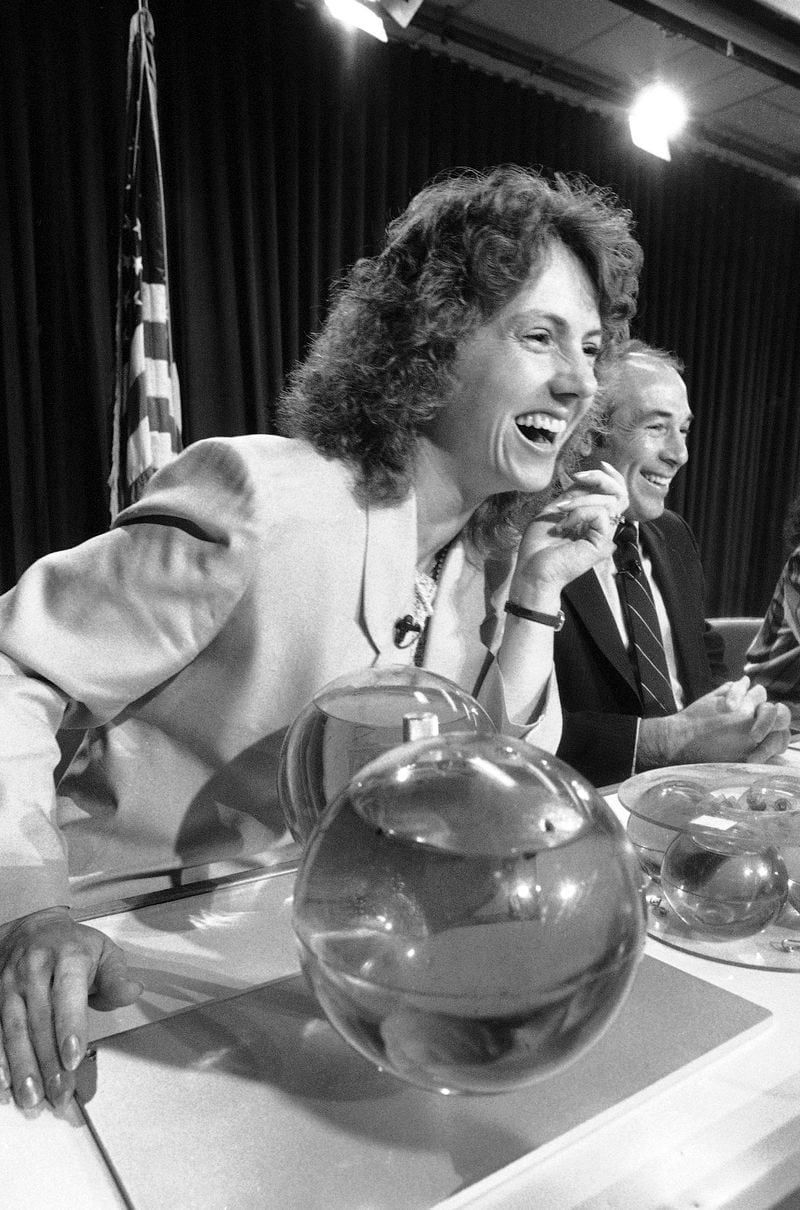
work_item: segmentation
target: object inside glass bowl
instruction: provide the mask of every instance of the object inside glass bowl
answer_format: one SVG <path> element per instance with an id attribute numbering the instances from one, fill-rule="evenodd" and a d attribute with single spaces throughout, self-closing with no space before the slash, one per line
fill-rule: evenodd
<path id="1" fill-rule="evenodd" d="M 783 813 L 800 811 L 800 785 L 797 780 L 777 775 L 773 777 L 761 778 L 754 782 L 738 797 L 733 805 L 736 810 L 751 812 Z"/>
<path id="2" fill-rule="evenodd" d="M 799 907 L 800 899 L 795 888 L 800 882 L 800 780 L 782 774 L 760 777 L 745 787 L 740 781 L 735 785 L 711 791 L 697 808 L 702 814 L 719 817 L 735 824 L 776 847 L 786 863 L 792 885 L 790 900 L 795 907 Z"/>

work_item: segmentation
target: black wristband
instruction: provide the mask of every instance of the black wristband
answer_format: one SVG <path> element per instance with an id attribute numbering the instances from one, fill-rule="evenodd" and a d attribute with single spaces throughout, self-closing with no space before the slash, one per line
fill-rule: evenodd
<path id="1" fill-rule="evenodd" d="M 560 631 L 564 627 L 565 615 L 561 609 L 554 615 L 528 609 L 508 599 L 505 604 L 505 611 L 517 617 L 551 627 L 556 631 Z"/>

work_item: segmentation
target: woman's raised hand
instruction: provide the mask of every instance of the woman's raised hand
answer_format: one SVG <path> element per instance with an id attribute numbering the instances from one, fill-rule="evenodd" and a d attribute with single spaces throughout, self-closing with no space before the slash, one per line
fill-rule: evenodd
<path id="1" fill-rule="evenodd" d="M 628 494 L 623 476 L 608 463 L 602 462 L 599 467 L 575 473 L 568 489 L 553 501 L 528 525 L 521 542 L 511 595 L 515 597 L 519 591 L 539 589 L 559 593 L 565 585 L 613 553 L 613 541 L 616 525 L 628 506 Z"/>

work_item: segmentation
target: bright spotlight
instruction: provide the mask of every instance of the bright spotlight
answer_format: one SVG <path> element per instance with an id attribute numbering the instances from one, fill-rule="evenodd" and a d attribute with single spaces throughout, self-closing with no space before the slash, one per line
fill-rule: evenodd
<path id="1" fill-rule="evenodd" d="M 671 159 L 668 140 L 682 130 L 687 118 L 687 109 L 682 97 L 677 91 L 664 84 L 653 84 L 644 89 L 638 96 L 629 114 L 629 125 L 633 144 L 667 161 Z"/>
<path id="2" fill-rule="evenodd" d="M 333 16 L 338 20 L 347 25 L 358 28 L 383 42 L 388 42 L 388 38 L 382 21 L 375 11 L 357 0 L 325 0 L 325 4 Z"/>

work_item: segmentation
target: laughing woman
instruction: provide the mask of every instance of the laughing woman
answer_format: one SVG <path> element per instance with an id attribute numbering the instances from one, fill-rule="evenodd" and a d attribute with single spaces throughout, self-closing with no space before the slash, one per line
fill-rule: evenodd
<path id="1" fill-rule="evenodd" d="M 126 973 L 123 953 L 100 933 L 72 920 L 68 905 L 117 897 L 146 875 L 175 880 L 188 867 L 219 859 L 269 862 L 286 849 L 274 781 L 277 754 L 287 725 L 318 688 L 342 673 L 382 663 L 421 662 L 478 695 L 498 727 L 555 751 L 561 719 L 551 667 L 562 587 L 610 552 L 615 519 L 627 503 L 621 476 L 605 467 L 566 479 L 571 457 L 591 419 L 596 361 L 604 345 L 625 331 L 633 311 L 640 257 L 627 212 L 595 187 L 507 167 L 444 178 L 421 192 L 389 228 L 382 253 L 358 262 L 337 287 L 327 322 L 281 401 L 282 435 L 199 441 L 153 479 L 141 501 L 121 513 L 110 533 L 36 563 L 0 602 L 0 848 L 4 856 L 0 898 L 0 1077 L 22 1106 L 67 1103 L 87 1040 L 87 997 L 97 1008 L 130 1003 L 142 990 Z M 52 780 L 63 725 L 87 730 L 82 747 L 57 788 Z"/>

